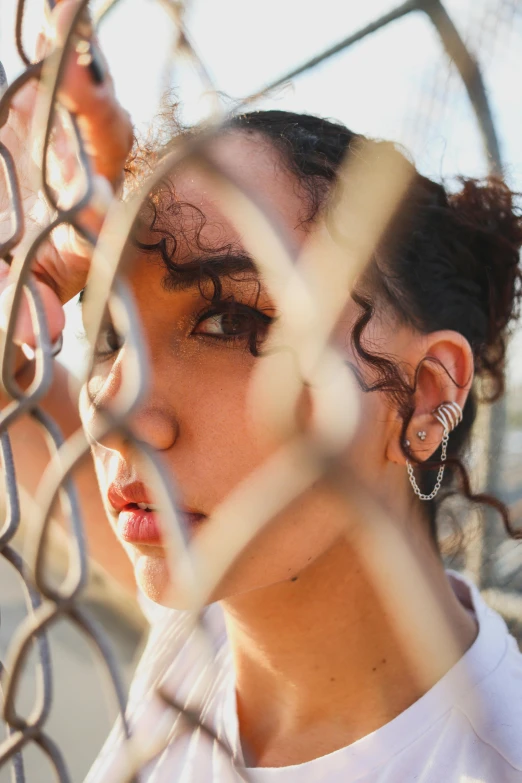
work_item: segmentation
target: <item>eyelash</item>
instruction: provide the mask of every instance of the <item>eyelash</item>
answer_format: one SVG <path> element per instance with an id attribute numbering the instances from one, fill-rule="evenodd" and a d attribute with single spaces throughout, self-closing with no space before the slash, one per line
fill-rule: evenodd
<path id="1" fill-rule="evenodd" d="M 257 344 L 259 332 L 266 332 L 275 319 L 260 310 L 233 300 L 219 302 L 199 315 L 193 328 L 192 333 L 194 335 L 225 343 L 249 342 L 250 349 Z M 237 334 L 216 334 L 199 332 L 195 331 L 199 325 L 219 315 L 240 316 L 250 317 L 252 326 L 248 331 Z"/>
<path id="2" fill-rule="evenodd" d="M 235 301 L 235 299 L 217 303 L 197 316 L 196 320 L 190 335 L 230 344 L 248 341 L 249 347 L 252 353 L 256 353 L 260 331 L 267 331 L 274 318 L 255 308 Z M 237 334 L 223 335 L 195 331 L 198 326 L 208 320 L 219 315 L 242 316 L 248 316 L 258 323 L 252 323 L 252 328 L 247 332 Z M 98 339 L 98 344 L 105 338 L 112 337 L 121 342 L 117 349 L 101 350 L 95 347 L 94 355 L 97 359 L 102 361 L 107 359 L 118 352 L 122 346 L 123 342 L 115 330 L 113 325 L 109 322 L 100 332 Z"/>
<path id="3" fill-rule="evenodd" d="M 118 352 L 123 345 L 123 341 L 114 328 L 113 324 L 109 322 L 104 325 L 100 330 L 96 344 L 94 348 L 94 357 L 102 362 Z M 108 338 L 109 336 L 117 339 L 121 344 L 116 348 L 108 350 L 100 350 L 99 345 L 103 340 Z"/>

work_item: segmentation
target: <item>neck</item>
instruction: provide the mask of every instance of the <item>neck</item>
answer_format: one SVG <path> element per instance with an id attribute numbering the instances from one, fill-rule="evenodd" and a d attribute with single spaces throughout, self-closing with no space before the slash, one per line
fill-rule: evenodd
<path id="1" fill-rule="evenodd" d="M 369 540 L 357 542 L 341 539 L 295 579 L 238 596 L 223 602 L 235 666 L 238 713 L 244 746 L 259 766 L 280 766 L 299 763 L 343 747 L 383 725 L 416 701 L 454 665 L 473 641 L 476 631 L 474 622 L 455 598 L 433 545 L 422 537 L 415 545 L 413 563 L 427 590 L 427 599 L 419 601 L 419 590 L 403 578 L 404 559 L 391 564 L 385 550 L 372 563 L 361 552 L 368 552 Z M 431 601 L 438 611 L 430 611 L 424 600 Z M 443 618 L 444 628 L 438 627 L 437 617 Z"/>

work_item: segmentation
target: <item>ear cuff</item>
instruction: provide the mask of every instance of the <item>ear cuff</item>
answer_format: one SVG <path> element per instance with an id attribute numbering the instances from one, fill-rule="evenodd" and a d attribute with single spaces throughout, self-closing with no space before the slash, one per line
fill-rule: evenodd
<path id="1" fill-rule="evenodd" d="M 450 433 L 461 423 L 463 416 L 463 411 L 458 403 L 449 401 L 442 403 L 432 412 L 434 417 L 443 426 L 443 435 L 441 443 L 441 463 L 445 463 L 447 456 L 447 447 Z M 438 471 L 437 478 L 434 488 L 429 495 L 422 493 L 416 481 L 411 463 L 408 460 L 406 464 L 409 479 L 415 493 L 421 500 L 426 501 L 432 500 L 437 494 L 441 486 L 444 474 L 445 464 L 441 464 Z M 417 433 L 420 440 L 424 441 L 426 434 L 422 432 Z"/>
<path id="2" fill-rule="evenodd" d="M 462 420 L 463 416 L 463 412 L 458 403 L 454 402 L 444 402 L 436 408 L 433 412 L 434 417 L 440 422 L 446 432 L 447 429 L 448 434 L 454 430 Z"/>

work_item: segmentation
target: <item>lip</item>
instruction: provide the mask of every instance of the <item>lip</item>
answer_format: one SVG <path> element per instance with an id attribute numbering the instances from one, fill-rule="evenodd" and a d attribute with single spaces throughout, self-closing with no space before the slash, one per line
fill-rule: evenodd
<path id="1" fill-rule="evenodd" d="M 111 483 L 107 492 L 107 499 L 113 515 L 117 517 L 116 529 L 119 537 L 127 543 L 154 546 L 164 546 L 164 540 L 160 519 L 160 512 L 151 510 L 139 509 L 138 504 L 154 505 L 151 495 L 144 483 L 140 481 L 133 481 L 125 484 L 118 482 Z M 189 535 L 206 519 L 206 515 L 194 509 L 187 507 L 179 507 L 177 512 Z"/>
<path id="2" fill-rule="evenodd" d="M 164 542 L 158 512 L 141 509 L 133 504 L 128 504 L 118 513 L 117 531 L 120 538 L 127 543 L 154 546 L 163 546 Z M 207 517 L 203 514 L 181 509 L 177 510 L 185 522 L 189 533 L 199 526 Z"/>
<path id="3" fill-rule="evenodd" d="M 141 503 L 153 505 L 152 499 L 144 483 L 140 481 L 135 481 L 125 484 L 111 483 L 107 492 L 107 500 L 113 512 L 117 514 L 122 511 L 128 506 L 135 504 Z"/>

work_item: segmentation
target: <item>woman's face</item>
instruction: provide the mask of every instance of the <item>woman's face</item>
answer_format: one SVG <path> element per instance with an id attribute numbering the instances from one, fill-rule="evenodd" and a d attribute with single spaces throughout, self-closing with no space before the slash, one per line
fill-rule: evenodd
<path id="1" fill-rule="evenodd" d="M 202 175 L 187 168 L 172 180 L 178 201 L 191 206 L 182 209 L 182 222 L 166 209 L 159 218 L 179 238 L 175 261 L 182 264 L 200 258 L 221 275 L 222 291 L 219 301 L 211 301 L 209 284 L 198 286 L 198 275 L 169 279 L 160 257 L 139 252 L 128 275 L 149 348 L 150 364 L 149 394 L 131 421 L 136 435 L 160 453 L 177 489 L 180 505 L 191 536 L 197 536 L 214 510 L 235 487 L 270 456 L 278 444 L 253 421 L 249 396 L 252 375 L 258 361 L 250 349 L 253 333 L 259 346 L 277 314 L 265 286 L 248 260 L 239 229 L 227 222 Z M 221 598 L 292 579 L 338 543 L 351 513 L 349 506 L 319 481 L 269 524 L 246 549 L 228 573 L 214 598 Z M 134 562 L 137 580 L 147 595 L 157 602 L 176 603 L 176 575 L 169 575 L 164 542 L 158 534 L 162 515 L 137 506 L 156 503 L 145 480 L 137 453 L 123 437 L 113 435 L 92 447 L 96 469 L 109 521 Z M 308 240 L 311 228 L 301 222 L 307 207 L 297 183 L 280 162 L 279 155 L 266 140 L 232 131 L 218 142 L 213 154 L 220 164 L 265 202 L 301 248 Z M 393 416 L 380 394 L 361 395 L 362 419 L 351 449 L 357 453 L 357 468 L 362 476 L 375 483 L 388 463 L 385 452 Z M 99 402 L 108 403 L 118 390 L 125 351 L 109 328 L 100 339 L 94 372 L 88 390 Z M 350 302 L 338 324 L 335 342 L 348 360 L 352 360 L 349 335 L 356 307 Z M 398 328 L 392 337 L 377 321 L 372 337 L 385 340 L 387 352 L 401 351 L 406 335 Z M 85 394 L 81 412 L 86 428 L 92 427 L 93 409 L 88 407 Z M 162 236 L 157 234 L 147 239 L 155 242 Z"/>

